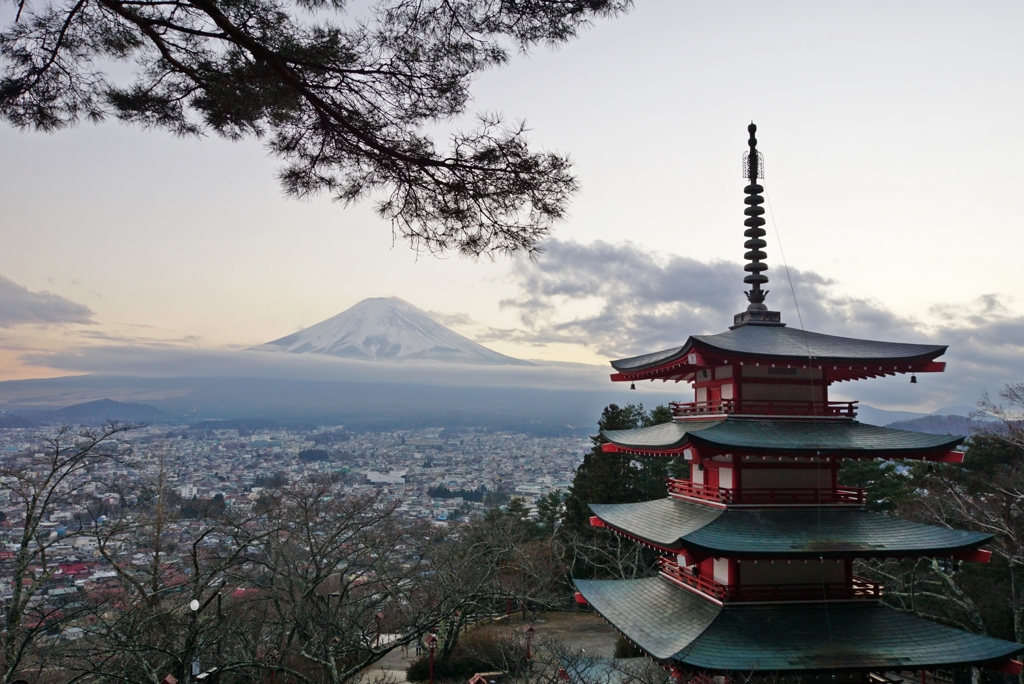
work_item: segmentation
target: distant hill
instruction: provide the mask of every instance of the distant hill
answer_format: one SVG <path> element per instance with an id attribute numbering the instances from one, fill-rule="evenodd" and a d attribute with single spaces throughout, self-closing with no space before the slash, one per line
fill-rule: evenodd
<path id="1" fill-rule="evenodd" d="M 122 402 L 106 399 L 102 399 L 68 406 L 53 412 L 51 417 L 57 422 L 75 422 L 98 423 L 112 420 L 134 422 L 162 422 L 167 419 L 166 414 L 158 409 L 148 405 Z"/>
<path id="2" fill-rule="evenodd" d="M 857 417 L 860 422 L 878 426 L 885 426 L 897 421 L 906 421 L 926 416 L 927 414 L 918 412 L 902 411 L 897 411 L 881 409 L 865 404 L 859 404 L 857 411 Z"/>
<path id="3" fill-rule="evenodd" d="M 955 416 L 968 417 L 973 413 L 978 413 L 978 406 L 964 405 L 954 405 L 952 406 L 947 406 L 931 412 L 929 415 L 938 416 Z"/>
<path id="4" fill-rule="evenodd" d="M 958 435 L 969 436 L 982 425 L 978 422 L 961 415 L 929 415 L 909 420 L 905 420 L 889 423 L 887 427 L 922 433 L 944 435 Z"/>
<path id="5" fill-rule="evenodd" d="M 35 422 L 23 416 L 11 413 L 0 413 L 0 429 L 7 428 L 29 428 L 35 426 Z"/>
<path id="6" fill-rule="evenodd" d="M 497 365 L 534 365 L 527 362 L 498 353 L 446 328 L 420 309 L 396 297 L 366 299 L 333 317 L 285 337 L 254 347 L 249 351 L 282 352 L 297 354 L 323 354 L 343 358 L 391 362 L 407 360 L 424 360 L 472 364 Z"/>

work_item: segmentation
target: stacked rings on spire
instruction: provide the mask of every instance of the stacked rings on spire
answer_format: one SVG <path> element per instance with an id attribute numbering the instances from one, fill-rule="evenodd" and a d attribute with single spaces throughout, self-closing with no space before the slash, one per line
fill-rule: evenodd
<path id="1" fill-rule="evenodd" d="M 759 174 L 758 163 L 760 159 L 756 149 L 755 126 L 752 122 L 748 128 L 750 135 L 749 143 L 750 147 L 748 159 L 749 184 L 744 191 L 747 196 L 744 201 L 747 206 L 744 213 L 747 217 L 744 222 L 746 228 L 744 235 L 748 238 L 744 244 L 747 251 L 743 257 L 749 262 L 743 268 L 749 274 L 744 277 L 744 283 L 752 285 L 752 289 L 746 293 L 749 303 L 748 310 L 765 310 L 764 300 L 769 291 L 761 289 L 761 285 L 768 283 L 768 277 L 762 273 L 769 267 L 763 262 L 768 256 L 763 250 L 768 245 L 764 239 L 766 232 L 762 227 L 766 222 L 762 217 L 764 210 L 762 206 L 764 199 L 761 194 L 764 189 L 757 181 Z"/>
<path id="2" fill-rule="evenodd" d="M 746 186 L 745 191 L 748 196 L 745 200 L 747 207 L 743 213 L 749 217 L 743 222 L 747 228 L 743 234 L 749 239 L 744 243 L 744 247 L 748 250 L 743 257 L 752 263 L 745 264 L 745 271 L 752 273 L 744 278 L 744 282 L 748 284 L 763 284 L 768 282 L 768 277 L 761 274 L 768 268 L 766 264 L 760 262 L 768 256 L 763 250 L 767 244 L 763 238 L 767 232 L 761 227 L 766 223 L 762 217 L 764 210 L 760 205 L 765 201 L 759 193 L 763 191 L 763 186 L 756 184 Z"/>

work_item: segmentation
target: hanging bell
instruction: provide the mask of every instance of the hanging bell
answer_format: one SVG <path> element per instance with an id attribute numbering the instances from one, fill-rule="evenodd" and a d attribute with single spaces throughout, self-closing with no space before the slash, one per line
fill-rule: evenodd
<path id="1" fill-rule="evenodd" d="M 631 383 L 630 390 L 636 390 L 635 383 Z"/>
<path id="2" fill-rule="evenodd" d="M 910 381 L 911 384 L 917 384 L 917 380 L 916 375 L 914 375 L 912 374 Z"/>

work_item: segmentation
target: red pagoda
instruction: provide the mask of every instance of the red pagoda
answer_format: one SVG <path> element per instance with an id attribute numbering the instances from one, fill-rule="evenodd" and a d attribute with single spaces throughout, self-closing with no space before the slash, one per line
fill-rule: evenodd
<path id="1" fill-rule="evenodd" d="M 659 380 L 692 383 L 695 400 L 671 404 L 674 421 L 649 427 L 603 433 L 606 452 L 645 456 L 681 456 L 690 465 L 688 478 L 669 480 L 667 498 L 639 503 L 591 506 L 592 524 L 659 551 L 659 576 L 636 580 L 577 581 L 577 600 L 590 604 L 626 638 L 682 680 L 729 674 L 813 677 L 824 673 L 843 681 L 863 681 L 871 673 L 917 671 L 978 666 L 1019 674 L 1022 663 L 1012 659 L 1024 645 L 969 633 L 898 611 L 881 603 L 882 586 L 854 574 L 854 559 L 936 557 L 986 563 L 991 553 L 981 549 L 992 535 L 920 524 L 866 510 L 864 491 L 838 485 L 837 474 L 843 459 L 911 459 L 959 464 L 963 437 L 929 435 L 862 424 L 856 420 L 856 402 L 830 401 L 828 387 L 837 382 L 890 375 L 943 372 L 945 346 L 881 342 L 818 334 L 789 327 L 765 305 L 766 264 L 761 154 L 756 150 L 755 125 L 750 125 L 749 153 L 744 154 L 745 198 L 747 308 L 723 334 L 691 336 L 681 347 L 612 362 L 614 382 Z"/>

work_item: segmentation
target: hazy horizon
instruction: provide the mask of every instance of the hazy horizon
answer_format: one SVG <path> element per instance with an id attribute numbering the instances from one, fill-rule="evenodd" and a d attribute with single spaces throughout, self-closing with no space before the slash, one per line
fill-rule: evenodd
<path id="1" fill-rule="evenodd" d="M 833 392 L 893 409 L 974 403 L 981 392 L 1024 377 L 1024 303 L 1016 295 L 1016 256 L 1024 251 L 1024 235 L 1016 229 L 1016 178 L 1024 144 L 1016 115 L 1024 101 L 1024 8 L 1017 3 L 868 3 L 832 7 L 808 2 L 691 4 L 638 2 L 632 13 L 594 26 L 558 50 L 537 49 L 478 79 L 468 114 L 498 111 L 528 123 L 535 146 L 570 153 L 583 188 L 537 263 L 519 259 L 480 260 L 418 256 L 398 242 L 367 201 L 346 208 L 322 198 L 303 203 L 283 198 L 274 176 L 276 164 L 255 141 L 193 140 L 104 122 L 46 135 L 1 128 L 0 200 L 5 209 L 0 256 L 0 380 L 52 377 L 142 364 L 184 364 L 191 354 L 210 358 L 286 336 L 374 296 L 400 296 L 460 334 L 510 357 L 607 367 L 607 359 L 677 346 L 690 335 L 721 331 L 743 306 L 741 156 L 750 119 L 757 122 L 769 207 L 769 302 L 788 324 L 831 334 L 950 345 L 947 372 L 909 388 L 904 378 L 838 385 Z M 797 315 L 780 248 L 781 239 L 802 317 Z"/>

